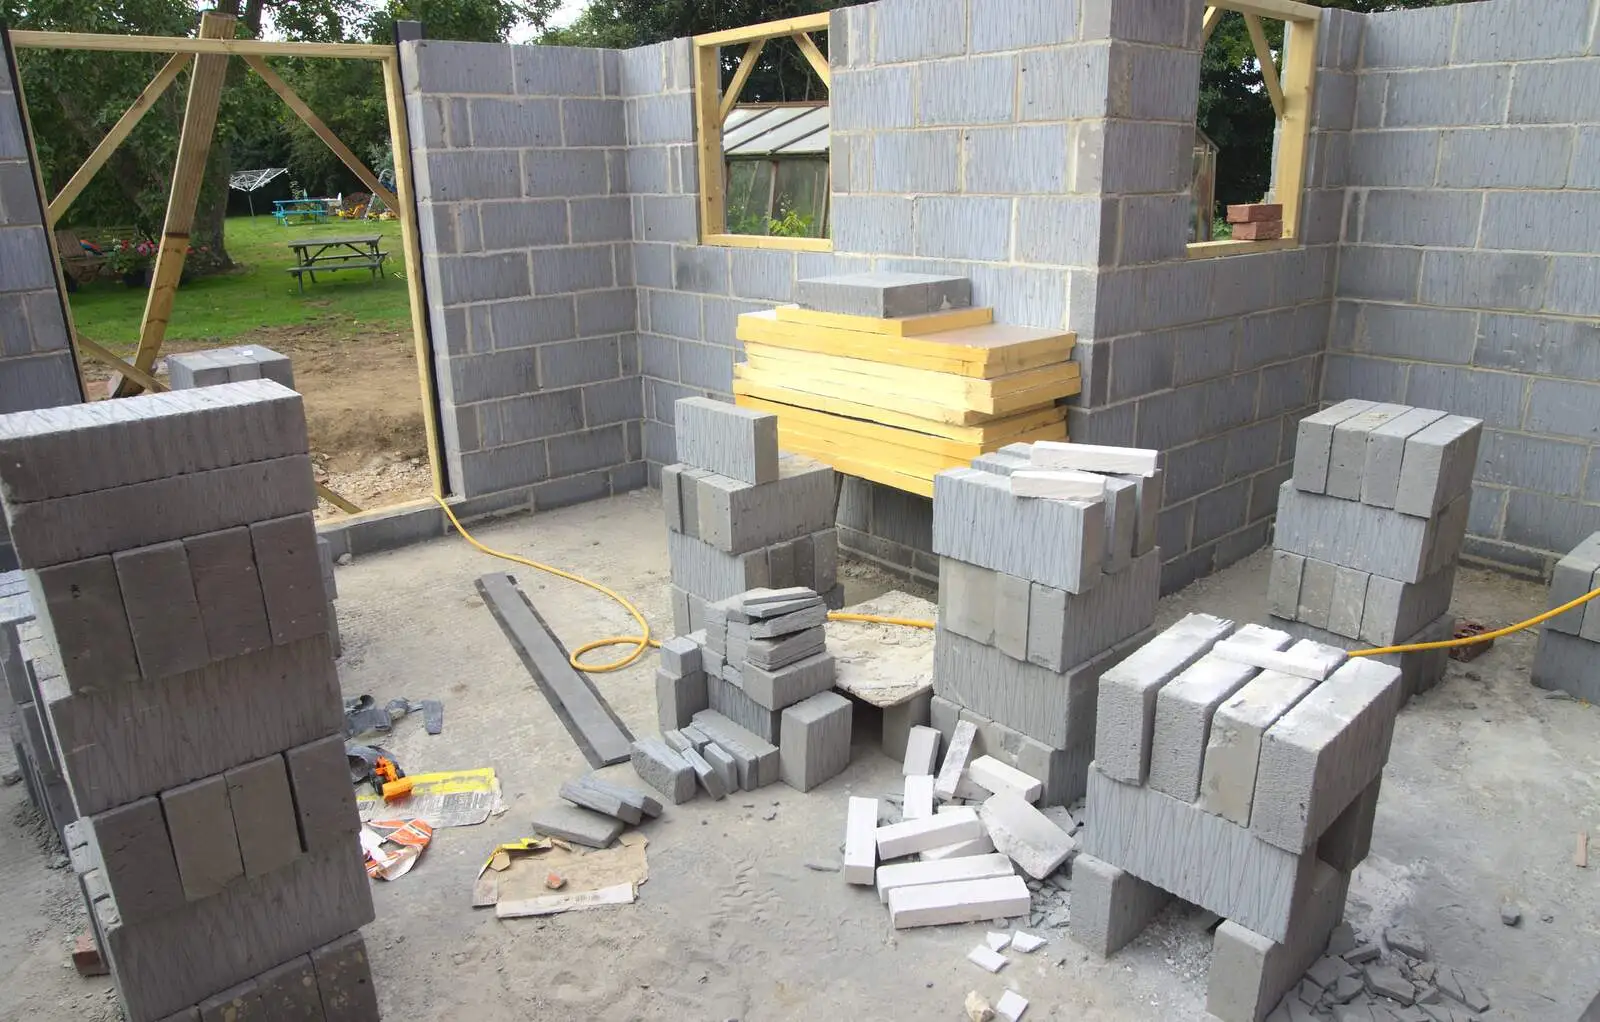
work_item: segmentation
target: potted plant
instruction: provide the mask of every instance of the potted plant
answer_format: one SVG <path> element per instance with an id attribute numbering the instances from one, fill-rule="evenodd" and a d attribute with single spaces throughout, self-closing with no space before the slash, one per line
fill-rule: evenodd
<path id="1" fill-rule="evenodd" d="M 155 243 L 147 240 L 130 240 L 120 239 L 113 242 L 105 251 L 106 265 L 119 276 L 127 287 L 148 287 L 149 269 L 157 249 Z"/>

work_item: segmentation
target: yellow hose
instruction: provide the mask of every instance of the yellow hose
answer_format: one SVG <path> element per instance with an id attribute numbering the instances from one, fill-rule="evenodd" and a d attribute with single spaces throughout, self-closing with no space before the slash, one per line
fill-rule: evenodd
<path id="1" fill-rule="evenodd" d="M 589 673 L 606 673 L 620 670 L 632 664 L 650 648 L 660 646 L 660 642 L 651 638 L 648 621 L 632 602 L 608 587 L 578 575 L 523 557 L 490 548 L 473 537 L 462 525 L 444 500 L 435 495 L 434 499 L 439 503 L 451 524 L 467 542 L 482 553 L 542 571 L 595 590 L 620 604 L 638 623 L 641 632 L 637 635 L 602 638 L 584 644 L 571 651 L 569 662 L 575 669 Z M 877 623 L 932 629 L 935 622 L 849 613 L 829 613 L 829 620 Z M 624 657 L 607 663 L 592 665 L 581 662 L 582 657 L 593 650 L 616 645 L 630 646 L 633 650 Z"/>
<path id="2" fill-rule="evenodd" d="M 1463 638 L 1349 651 L 1348 656 L 1372 656 L 1419 651 L 1454 648 L 1487 642 L 1524 629 L 1531 628 L 1600 596 L 1600 589 L 1596 589 L 1565 604 L 1519 623 L 1478 635 Z"/>
<path id="3" fill-rule="evenodd" d="M 610 588 L 581 576 L 520 556 L 493 549 L 476 540 L 461 524 L 445 501 L 436 495 L 436 500 L 457 532 L 473 547 L 486 554 L 552 574 L 558 577 L 593 589 L 618 603 L 635 619 L 641 630 L 639 635 L 609 637 L 592 641 L 578 647 L 570 654 L 569 661 L 574 668 L 589 673 L 606 673 L 623 669 L 636 661 L 647 649 L 660 646 L 659 641 L 651 639 L 648 622 L 634 604 Z M 1456 639 L 1348 651 L 1349 656 L 1362 657 L 1460 647 L 1483 643 L 1538 625 L 1600 596 L 1600 589 L 1596 589 L 1563 605 L 1521 622 L 1483 634 Z M 927 629 L 936 627 L 933 621 L 831 611 L 827 619 L 834 621 L 872 623 Z M 604 664 L 592 665 L 580 662 L 583 655 L 594 650 L 615 645 L 631 646 L 633 650 L 622 658 Z"/>

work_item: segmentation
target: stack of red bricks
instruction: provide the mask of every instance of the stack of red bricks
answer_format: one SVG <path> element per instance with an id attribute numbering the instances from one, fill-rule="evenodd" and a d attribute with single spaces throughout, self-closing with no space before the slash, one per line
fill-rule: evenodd
<path id="1" fill-rule="evenodd" d="M 1274 240 L 1283 237 L 1283 205 L 1274 203 L 1252 203 L 1227 206 L 1227 221 L 1232 227 L 1232 239 L 1238 241 L 1255 241 Z"/>
<path id="2" fill-rule="evenodd" d="M 19 652 L 76 820 L 63 829 L 102 953 L 111 969 L 129 1022 L 260 1018 L 371 1022 L 379 1017 L 360 927 L 374 918 L 358 835 L 359 825 L 342 739 L 342 707 L 312 513 L 316 501 L 301 397 L 278 383 L 258 381 L 0 416 L 0 499 L 38 619 Z"/>

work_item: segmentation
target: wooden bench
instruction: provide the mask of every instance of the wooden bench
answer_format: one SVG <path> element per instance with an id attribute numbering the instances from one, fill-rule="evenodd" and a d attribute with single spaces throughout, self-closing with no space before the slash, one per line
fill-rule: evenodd
<path id="1" fill-rule="evenodd" d="M 287 267 L 284 271 L 295 276 L 301 293 L 304 293 L 304 279 L 307 274 L 315 284 L 316 273 L 355 269 L 365 269 L 371 272 L 374 280 L 378 279 L 389 253 L 380 251 L 371 256 L 324 256 L 312 264 Z"/>
<path id="2" fill-rule="evenodd" d="M 73 287 L 96 279 L 105 271 L 106 253 L 117 241 L 137 242 L 146 238 L 135 226 L 118 227 L 84 229 L 83 236 L 74 228 L 60 228 L 55 231 L 56 245 L 66 278 Z M 99 254 L 83 246 L 84 236 L 99 249 Z"/>

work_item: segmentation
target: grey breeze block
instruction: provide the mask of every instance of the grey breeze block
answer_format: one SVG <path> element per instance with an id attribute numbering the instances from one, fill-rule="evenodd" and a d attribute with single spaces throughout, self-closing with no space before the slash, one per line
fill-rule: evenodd
<path id="1" fill-rule="evenodd" d="M 1286 939 L 1294 908 L 1307 893 L 1317 859 L 1314 851 L 1294 854 L 1261 840 L 1253 832 L 1198 807 L 1146 787 L 1116 782 L 1091 765 L 1088 776 L 1087 808 L 1088 824 L 1079 834 L 1084 852 L 1126 870 L 1168 892 L 1239 923 L 1276 941 Z"/>
<path id="2" fill-rule="evenodd" d="M 911 273 L 878 271 L 804 279 L 796 283 L 796 300 L 802 307 L 830 313 L 878 318 L 893 318 L 923 315 L 947 309 L 968 307 L 972 304 L 971 283 L 967 278 Z"/>
<path id="3" fill-rule="evenodd" d="M 1056 748 L 935 695 L 930 701 L 930 721 L 943 737 L 946 748 L 954 740 L 957 723 L 966 722 L 976 729 L 969 757 L 990 756 L 1041 781 L 1042 789 L 1038 804 L 1042 806 L 1071 804 L 1084 796 L 1087 765 L 1093 758 L 1093 749 L 1082 745 L 1068 749 Z"/>
<path id="4" fill-rule="evenodd" d="M 738 555 L 727 554 L 702 541 L 680 533 L 669 532 L 667 537 L 669 557 L 673 584 L 688 593 L 706 600 L 720 600 L 767 584 L 770 578 L 767 552 L 765 548 Z"/>
<path id="5" fill-rule="evenodd" d="M 1198 798 L 1204 761 L 1214 713 L 1219 705 L 1253 679 L 1257 673 L 1255 668 L 1208 654 L 1159 690 L 1152 737 L 1148 784 L 1152 788 L 1191 803 Z M 1291 641 L 1288 634 L 1279 632 L 1274 648 L 1281 649 Z"/>
<path id="6" fill-rule="evenodd" d="M 852 706 L 850 700 L 836 692 L 821 692 L 783 710 L 779 758 L 780 777 L 785 783 L 804 793 L 842 772 L 850 762 L 852 722 Z"/>
<path id="7" fill-rule="evenodd" d="M 706 398 L 685 398 L 675 402 L 675 421 L 678 461 L 751 484 L 768 483 L 778 480 L 777 417 Z"/>
<path id="8" fill-rule="evenodd" d="M 1388 757 L 1401 696 L 1401 669 L 1362 658 L 1350 659 L 1267 730 L 1262 738 L 1250 825 L 1252 834 L 1293 854 L 1312 847 L 1327 828 L 1380 773 Z"/>
<path id="9" fill-rule="evenodd" d="M 1072 862 L 1072 908 L 1069 925 L 1074 940 L 1103 957 L 1108 957 L 1134 939 L 1172 898 L 1167 892 L 1125 870 L 1086 853 L 1080 853 Z"/>
<path id="10" fill-rule="evenodd" d="M 1005 476 L 969 469 L 953 469 L 936 474 L 932 540 L 933 553 L 1075 593 L 1085 592 L 1100 581 L 1105 549 L 1105 504 L 1013 497 Z"/>
<path id="11" fill-rule="evenodd" d="M 1555 564 L 1550 586 L 1548 609 L 1554 609 L 1590 592 L 1595 586 L 1594 577 L 1600 570 L 1600 531 L 1586 539 Z M 1544 623 L 1543 629 L 1578 636 L 1590 625 L 1590 617 L 1597 601 L 1591 601 Z M 1589 628 L 1590 634 L 1600 638 L 1600 611 L 1592 614 L 1595 627 Z"/>
<path id="12" fill-rule="evenodd" d="M 695 726 L 708 736 L 712 742 L 733 758 L 738 766 L 740 786 L 743 790 L 755 790 L 780 780 L 778 748 L 715 710 L 707 710 L 695 715 Z"/>
<path id="13" fill-rule="evenodd" d="M 1115 566 L 1125 562 L 1129 552 L 1132 557 L 1142 556 L 1156 545 L 1157 524 L 1163 498 L 1164 472 L 1158 468 L 1149 476 L 1112 473 L 1101 473 L 1108 479 L 1133 485 L 1136 517 L 1132 525 L 1132 547 L 1126 554 L 1120 547 L 1126 539 L 1126 524 L 1113 506 L 1107 508 L 1107 528 L 1108 542 L 1114 545 L 1107 552 L 1107 571 L 1121 570 Z M 1032 469 L 1031 450 L 1033 444 L 1015 443 L 973 459 L 971 468 L 1008 477 L 1015 471 Z"/>
<path id="14" fill-rule="evenodd" d="M 1422 518 L 1366 504 L 1302 492 L 1286 481 L 1280 489 L 1275 544 L 1281 550 L 1412 584 L 1457 559 L 1466 530 L 1466 508 L 1471 495 L 1462 495 L 1433 518 Z"/>
<path id="15" fill-rule="evenodd" d="M 689 763 L 660 739 L 647 737 L 634 741 L 631 751 L 632 765 L 640 778 L 676 804 L 680 804 L 694 797 L 696 785 L 696 777 Z"/>
<path id="16" fill-rule="evenodd" d="M 682 728 L 692 722 L 694 714 L 709 707 L 708 679 L 705 671 L 697 670 L 677 675 L 665 667 L 659 667 L 656 672 L 655 683 L 659 726 L 664 730 Z"/>
<path id="17" fill-rule="evenodd" d="M 1146 643 L 1101 677 L 1097 695 L 1095 746 L 1100 769 L 1112 778 L 1134 784 L 1143 784 L 1148 774 L 1157 700 L 1160 689 L 1207 653 L 1214 643 L 1234 630 L 1232 621 L 1201 614 L 1190 614 Z"/>
<path id="18" fill-rule="evenodd" d="M 113 401 L 61 406 L 0 416 L 0 491 L 8 504 L 30 503 L 307 453 L 308 445 L 302 397 L 268 380 L 209 388 L 202 392 L 151 394 Z"/>
<path id="19" fill-rule="evenodd" d="M 934 694 L 1058 749 L 1093 748 L 1096 723 L 1096 691 L 1102 676 L 1135 651 L 1148 636 L 1143 632 L 1064 672 L 1056 672 L 1005 656 L 1002 652 L 940 628 L 936 631 L 934 661 Z"/>
<path id="20" fill-rule="evenodd" d="M 1366 659 L 1396 667 L 1401 671 L 1402 700 L 1407 700 L 1434 687 L 1442 678 L 1449 660 L 1449 649 L 1428 650 L 1386 654 Z M 1298 639 L 1305 639 L 1339 648 L 1354 645 L 1341 637 L 1303 622 L 1271 618 L 1272 625 L 1290 633 Z M 1402 638 L 1394 645 L 1408 645 L 1446 640 L 1452 637 L 1455 625 L 1454 614 L 1447 612 L 1411 635 Z"/>
<path id="21" fill-rule="evenodd" d="M 786 456 L 780 459 L 778 478 L 769 483 L 753 484 L 727 476 L 711 473 L 680 481 L 680 487 L 694 486 L 698 539 L 724 552 L 737 555 L 834 527 L 835 475 L 832 467 L 800 457 Z"/>
<path id="22" fill-rule="evenodd" d="M 1593 643 L 1567 633 L 1550 629 L 1547 624 L 1540 632 L 1537 650 L 1532 671 L 1532 680 L 1535 685 L 1546 690 L 1561 691 L 1589 702 L 1600 702 L 1600 647 Z"/>
<path id="23" fill-rule="evenodd" d="M 1241 826 L 1248 826 L 1254 794 L 1262 736 L 1278 719 L 1318 684 L 1313 680 L 1271 671 L 1262 671 L 1216 709 L 1212 719 L 1203 762 L 1199 803 L 1201 807 Z"/>
<path id="24" fill-rule="evenodd" d="M 1292 481 L 1295 487 L 1305 492 L 1320 494 L 1326 491 L 1335 429 L 1337 425 L 1374 407 L 1376 402 L 1352 399 L 1338 403 L 1302 419 L 1298 424 L 1296 448 Z"/>
<path id="25" fill-rule="evenodd" d="M 1449 610 L 1457 569 L 1455 562 L 1443 566 L 1419 582 L 1409 583 L 1283 551 L 1274 551 L 1269 576 L 1269 610 L 1274 616 L 1304 622 L 1351 641 L 1357 639 L 1377 645 L 1391 645 L 1414 633 Z"/>
<path id="26" fill-rule="evenodd" d="M 763 707 L 748 697 L 734 679 L 743 680 L 738 668 L 728 663 L 721 677 L 707 677 L 710 709 L 721 714 L 765 741 L 777 744 L 781 732 L 782 711 Z"/>
<path id="27" fill-rule="evenodd" d="M 1208 977 L 1206 1011 L 1225 1022 L 1256 1022 L 1266 1016 L 1286 993 L 1290 992 L 1327 946 L 1332 930 L 1341 920 L 1350 880 L 1348 875 L 1324 862 L 1317 862 L 1307 899 L 1298 908 L 1287 939 L 1282 942 L 1273 941 L 1232 921 L 1224 921 L 1215 933 Z"/>

